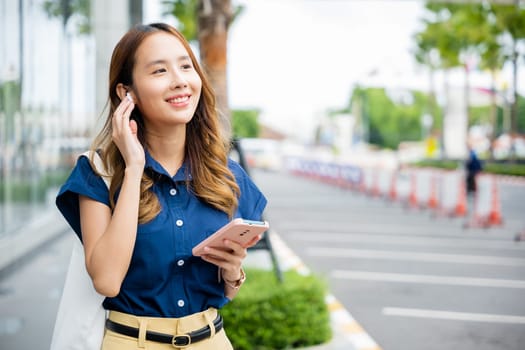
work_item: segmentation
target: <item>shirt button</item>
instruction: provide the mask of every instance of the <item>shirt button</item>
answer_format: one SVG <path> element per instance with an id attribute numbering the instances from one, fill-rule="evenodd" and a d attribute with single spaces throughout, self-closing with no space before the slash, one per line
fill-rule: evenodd
<path id="1" fill-rule="evenodd" d="M 184 260 L 180 259 L 182 260 L 178 260 L 177 263 L 178 266 L 183 266 L 184 264 Z"/>
<path id="2" fill-rule="evenodd" d="M 177 304 L 178 304 L 179 307 L 183 307 L 185 304 L 186 303 L 182 300 L 178 300 Z"/>
<path id="3" fill-rule="evenodd" d="M 177 194 L 177 190 L 175 188 L 171 188 L 169 192 L 171 196 L 175 196 Z"/>
<path id="4" fill-rule="evenodd" d="M 181 227 L 183 225 L 183 221 L 179 219 L 179 220 L 176 221 L 176 225 L 179 227 Z"/>

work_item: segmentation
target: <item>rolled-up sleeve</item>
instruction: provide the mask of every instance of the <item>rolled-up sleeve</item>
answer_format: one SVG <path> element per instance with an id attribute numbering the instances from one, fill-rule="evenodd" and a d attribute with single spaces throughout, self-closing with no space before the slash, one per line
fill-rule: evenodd
<path id="1" fill-rule="evenodd" d="M 94 172 L 90 164 L 89 159 L 85 156 L 80 156 L 69 177 L 60 189 L 56 198 L 56 206 L 79 238 L 82 239 L 80 222 L 79 195 L 82 195 L 109 206 L 109 191 L 102 178 Z"/>

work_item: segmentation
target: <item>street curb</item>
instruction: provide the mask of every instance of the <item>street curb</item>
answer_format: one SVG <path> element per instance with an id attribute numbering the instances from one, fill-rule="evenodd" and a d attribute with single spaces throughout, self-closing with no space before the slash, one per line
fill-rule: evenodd
<path id="1" fill-rule="evenodd" d="M 311 349 L 348 349 L 348 344 L 356 350 L 381 350 L 377 343 L 372 339 L 337 299 L 336 297 L 329 293 L 326 297 L 326 303 L 329 310 L 333 333 L 333 338 L 330 342 L 335 346 L 331 347 L 324 344 L 319 346 L 311 347 Z M 281 268 L 283 271 L 290 270 L 294 270 L 301 274 L 306 275 L 311 273 L 310 269 L 306 266 L 296 254 L 291 250 L 277 233 L 273 231 L 269 231 L 270 235 L 270 239 Z"/>

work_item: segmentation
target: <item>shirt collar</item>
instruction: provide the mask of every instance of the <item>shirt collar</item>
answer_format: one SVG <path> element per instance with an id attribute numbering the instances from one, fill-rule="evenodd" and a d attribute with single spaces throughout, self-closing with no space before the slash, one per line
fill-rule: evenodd
<path id="1" fill-rule="evenodd" d="M 172 178 L 159 162 L 158 163 L 146 149 L 145 151 L 145 170 L 149 169 L 161 175 L 166 176 L 174 181 L 185 181 L 193 179 L 189 170 L 189 165 L 186 159 L 173 177 Z"/>

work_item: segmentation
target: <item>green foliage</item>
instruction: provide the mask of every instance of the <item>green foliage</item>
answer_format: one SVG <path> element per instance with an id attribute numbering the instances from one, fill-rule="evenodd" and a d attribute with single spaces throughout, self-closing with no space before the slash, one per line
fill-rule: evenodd
<path id="1" fill-rule="evenodd" d="M 479 60 L 479 68 L 491 70 L 495 80 L 495 74 L 502 69 L 506 62 L 511 62 L 515 63 L 525 39 L 525 7 L 514 4 L 501 5 L 496 2 L 467 2 L 459 3 L 427 0 L 426 5 L 427 11 L 424 18 L 422 31 L 415 35 L 416 48 L 413 53 L 417 61 L 433 70 L 438 68 L 447 69 L 463 66 L 472 69 L 469 65 L 474 58 Z M 520 120 L 518 111 L 518 116 L 513 114 L 511 123 L 512 133 L 522 131 L 521 126 L 524 122 Z M 493 126 L 495 130 L 501 130 L 501 123 Z M 513 74 L 517 76 L 518 68 L 516 64 Z"/>
<path id="2" fill-rule="evenodd" d="M 258 137 L 260 132 L 260 126 L 258 122 L 259 110 L 232 110 L 232 127 L 234 136 L 240 138 L 251 138 Z"/>
<path id="3" fill-rule="evenodd" d="M 501 162 L 492 162 L 485 160 L 484 165 L 483 172 L 488 173 L 502 175 L 525 176 L 525 164 L 521 163 Z M 463 161 L 453 160 L 441 160 L 427 159 L 414 163 L 410 164 L 413 166 L 420 167 L 431 167 L 451 170 L 463 167 Z"/>
<path id="4" fill-rule="evenodd" d="M 477 106 L 475 107 L 469 107 L 469 114 L 470 120 L 468 121 L 469 125 L 473 125 L 490 124 L 491 112 L 491 107 L 489 106 Z"/>
<path id="5" fill-rule="evenodd" d="M 171 15 L 175 17 L 178 23 L 177 28 L 189 41 L 194 41 L 198 39 L 198 33 L 199 29 L 198 26 L 199 0 L 163 0 L 162 4 L 164 8 L 163 13 L 165 15 Z M 233 6 L 233 21 L 239 16 L 245 7 L 241 5 Z"/>
<path id="6" fill-rule="evenodd" d="M 68 1 L 56 0 L 46 0 L 42 5 L 45 12 L 49 18 L 60 18 L 64 27 L 68 24 L 67 23 L 71 17 L 76 16 L 76 22 L 77 32 L 80 34 L 87 34 L 91 33 L 90 12 L 90 6 L 91 0 L 72 0 Z"/>
<path id="7" fill-rule="evenodd" d="M 454 160 L 446 160 L 430 159 L 426 159 L 410 164 L 411 166 L 420 167 L 431 167 L 450 170 L 456 169 L 461 166 L 461 162 Z"/>
<path id="8" fill-rule="evenodd" d="M 166 15 L 173 15 L 177 19 L 178 25 L 178 30 L 190 41 L 197 40 L 198 31 L 197 22 L 198 0 L 163 0 L 162 3 L 164 7 L 163 14 Z"/>
<path id="9" fill-rule="evenodd" d="M 7 114 L 8 118 L 12 118 L 15 111 L 20 111 L 21 107 L 21 94 L 22 96 L 21 88 L 21 84 L 19 80 L 11 80 L 0 83 L 0 111 Z"/>
<path id="10" fill-rule="evenodd" d="M 504 175 L 521 176 L 525 176 L 525 164 L 511 163 L 486 163 L 484 166 L 484 171 L 490 173 Z"/>
<path id="11" fill-rule="evenodd" d="M 518 99 L 517 104 L 518 102 L 517 113 L 518 117 L 517 122 L 517 126 L 518 130 L 516 130 L 520 133 L 525 133 L 525 99 L 522 95 L 518 95 Z"/>
<path id="12" fill-rule="evenodd" d="M 272 350 L 296 348 L 320 344 L 328 341 L 331 337 L 330 315 L 325 301 L 326 289 L 325 283 L 313 275 L 303 276 L 294 271 L 285 272 L 283 284 L 279 283 L 272 271 L 249 269 L 247 273 L 248 278 L 235 299 L 220 311 L 224 318 L 226 332 L 236 350 Z"/>
<path id="13" fill-rule="evenodd" d="M 493 4 L 491 7 L 491 12 L 495 15 L 496 19 L 496 24 L 501 30 L 506 32 L 515 40 L 520 40 L 525 39 L 525 8 L 522 6 L 518 8 L 514 5 L 503 5 Z"/>
<path id="14" fill-rule="evenodd" d="M 518 106 L 517 111 L 518 111 L 517 128 L 517 133 L 525 133 L 525 97 L 518 95 L 518 99 L 517 102 Z M 508 120 L 504 121 L 505 118 L 509 118 L 509 111 L 505 111 L 501 106 L 498 106 L 497 111 L 497 119 L 495 127 L 496 135 L 510 132 L 504 128 L 504 124 L 509 124 Z M 506 110 L 510 108 L 509 106 L 505 106 Z"/>
<path id="15" fill-rule="evenodd" d="M 441 117 L 440 112 L 436 107 L 429 111 L 429 96 L 420 92 L 404 91 L 397 97 L 395 101 L 388 95 L 386 90 L 382 88 L 364 88 L 356 87 L 353 92 L 350 110 L 355 110 L 352 106 L 356 103 L 360 108 L 360 118 L 368 123 L 369 133 L 369 142 L 378 146 L 395 149 L 403 141 L 416 141 L 421 139 L 422 135 L 421 122 L 422 114 L 429 113 L 433 114 L 434 126 L 439 128 Z M 435 107 L 435 101 L 430 104 Z"/>

